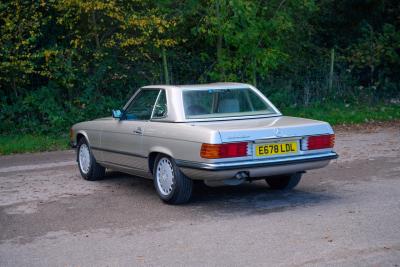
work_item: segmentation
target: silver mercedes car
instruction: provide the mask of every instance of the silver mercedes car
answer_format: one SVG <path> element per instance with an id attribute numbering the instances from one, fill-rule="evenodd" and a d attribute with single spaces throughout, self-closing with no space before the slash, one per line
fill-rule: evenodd
<path id="1" fill-rule="evenodd" d="M 112 116 L 75 124 L 71 129 L 70 136 L 72 146 L 77 148 L 77 159 L 79 170 L 85 180 L 97 180 L 103 177 L 107 168 L 151 179 L 160 198 L 166 203 L 177 204 L 188 202 L 192 194 L 193 182 L 199 180 L 210 186 L 223 185 L 238 185 L 247 181 L 264 179 L 272 189 L 285 190 L 294 188 L 299 182 L 303 173 L 307 170 L 323 167 L 338 156 L 333 150 L 335 135 L 330 125 L 325 122 L 308 119 L 284 116 L 261 92 L 251 85 L 239 83 L 215 83 L 196 85 L 155 85 L 142 87 L 135 93 L 121 110 L 113 110 Z"/>

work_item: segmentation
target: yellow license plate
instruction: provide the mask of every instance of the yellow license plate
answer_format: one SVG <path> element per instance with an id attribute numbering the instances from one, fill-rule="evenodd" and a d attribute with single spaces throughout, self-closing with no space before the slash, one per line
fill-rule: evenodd
<path id="1" fill-rule="evenodd" d="M 298 150 L 298 143 L 296 142 L 288 142 L 286 143 L 274 143 L 266 144 L 256 145 L 255 150 L 256 152 L 256 156 L 271 156 L 285 154 L 296 153 Z"/>

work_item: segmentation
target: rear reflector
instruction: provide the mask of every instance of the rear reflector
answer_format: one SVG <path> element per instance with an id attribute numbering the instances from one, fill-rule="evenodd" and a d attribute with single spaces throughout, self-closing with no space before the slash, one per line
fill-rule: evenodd
<path id="1" fill-rule="evenodd" d="M 333 148 L 334 146 L 335 137 L 334 133 L 329 135 L 328 135 L 309 136 L 303 139 L 302 140 L 302 150 L 312 150 L 329 148 Z"/>
<path id="2" fill-rule="evenodd" d="M 238 143 L 216 144 L 202 144 L 200 155 L 203 158 L 214 159 L 223 158 L 240 157 L 247 156 L 247 142 L 242 142 Z"/>

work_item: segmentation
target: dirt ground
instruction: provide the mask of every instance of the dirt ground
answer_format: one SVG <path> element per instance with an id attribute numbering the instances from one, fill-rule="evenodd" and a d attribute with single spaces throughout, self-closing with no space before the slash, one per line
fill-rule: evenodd
<path id="1" fill-rule="evenodd" d="M 5 156 L 0 157 L 0 266 L 243 266 L 400 266 L 400 122 L 336 127 L 336 149 L 340 157 L 325 168 L 307 172 L 296 190 L 289 192 L 272 191 L 261 181 L 236 187 L 209 188 L 205 187 L 196 188 L 192 203 L 182 206 L 171 206 L 163 204 L 157 197 L 151 181 L 119 173 L 109 173 L 105 180 L 94 182 L 83 181 L 76 166 L 74 151 L 53 152 Z"/>

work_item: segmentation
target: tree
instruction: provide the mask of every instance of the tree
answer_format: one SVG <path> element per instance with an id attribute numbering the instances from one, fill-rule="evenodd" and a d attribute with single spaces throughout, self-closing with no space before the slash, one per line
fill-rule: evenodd
<path id="1" fill-rule="evenodd" d="M 303 13 L 312 12 L 315 8 L 312 1 L 267 1 L 241 1 L 237 0 L 227 1 L 218 1 L 210 0 L 205 6 L 205 14 L 201 19 L 201 24 L 196 28 L 196 33 L 200 35 L 210 43 L 214 43 L 216 48 L 216 62 L 215 66 L 210 73 L 211 78 L 215 80 L 234 80 L 245 81 L 257 84 L 257 77 L 265 78 L 270 72 L 286 61 L 290 53 L 287 43 L 290 43 L 293 33 L 298 29 L 301 22 L 294 19 L 303 19 L 294 15 L 299 12 Z M 304 21 L 308 16 L 304 16 Z"/>

